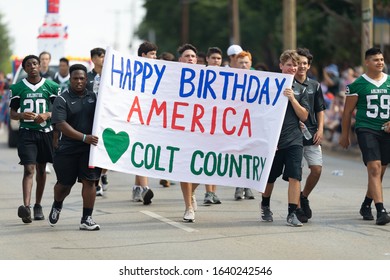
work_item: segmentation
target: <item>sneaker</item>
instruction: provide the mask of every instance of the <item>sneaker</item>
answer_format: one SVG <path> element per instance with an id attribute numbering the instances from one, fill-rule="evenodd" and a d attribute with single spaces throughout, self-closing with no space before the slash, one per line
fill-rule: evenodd
<path id="1" fill-rule="evenodd" d="M 142 190 L 140 186 L 135 186 L 133 189 L 133 201 L 136 202 L 140 202 L 144 201 L 142 199 Z"/>
<path id="2" fill-rule="evenodd" d="M 43 220 L 45 219 L 43 213 L 41 205 L 37 204 L 35 204 L 33 208 L 34 214 L 34 220 Z"/>
<path id="3" fill-rule="evenodd" d="M 269 206 L 261 206 L 261 215 L 262 221 L 269 222 L 273 222 L 273 215 L 272 211 L 271 211 Z"/>
<path id="4" fill-rule="evenodd" d="M 190 208 L 188 209 L 186 209 L 186 210 L 183 217 L 183 222 L 187 222 L 191 223 L 195 221 L 195 214 L 194 209 Z"/>
<path id="5" fill-rule="evenodd" d="M 193 210 L 196 211 L 197 209 L 197 203 L 195 194 L 193 192 L 191 199 Z"/>
<path id="6" fill-rule="evenodd" d="M 287 216 L 287 225 L 294 227 L 300 227 L 304 225 L 298 220 L 298 219 L 295 212 L 293 212 Z"/>
<path id="7" fill-rule="evenodd" d="M 235 200 L 240 200 L 244 198 L 244 188 L 236 188 L 234 196 Z"/>
<path id="8" fill-rule="evenodd" d="M 255 198 L 250 188 L 244 188 L 244 195 L 245 199 L 255 199 Z"/>
<path id="9" fill-rule="evenodd" d="M 51 174 L 51 170 L 49 165 L 47 164 L 46 163 L 45 172 L 47 174 Z"/>
<path id="10" fill-rule="evenodd" d="M 31 213 L 30 207 L 28 206 L 21 205 L 18 209 L 18 217 L 20 217 L 24 223 L 30 223 L 32 222 Z"/>
<path id="11" fill-rule="evenodd" d="M 96 188 L 96 196 L 103 196 L 103 189 L 101 185 L 97 185 Z"/>
<path id="12" fill-rule="evenodd" d="M 363 218 L 363 220 L 374 220 L 374 216 L 372 215 L 371 206 L 367 205 L 363 205 L 362 203 L 359 213 L 360 211 L 360 214 Z"/>
<path id="13" fill-rule="evenodd" d="M 298 208 L 297 210 L 296 208 L 296 215 L 299 221 L 303 223 L 307 223 L 308 222 L 308 218 L 305 213 L 303 209 L 302 208 Z"/>
<path id="14" fill-rule="evenodd" d="M 79 229 L 82 230 L 86 230 L 91 231 L 100 230 L 100 226 L 94 222 L 91 216 L 87 216 L 87 218 L 85 219 L 81 219 L 81 221 Z"/>
<path id="15" fill-rule="evenodd" d="M 167 180 L 165 180 L 161 179 L 159 183 L 161 185 L 166 188 L 167 187 L 171 186 L 170 185 L 170 182 Z"/>
<path id="16" fill-rule="evenodd" d="M 212 193 L 214 204 L 221 204 L 221 202 L 217 195 L 213 192 Z"/>
<path id="17" fill-rule="evenodd" d="M 306 217 L 309 219 L 312 217 L 312 211 L 309 205 L 309 201 L 308 198 L 302 196 L 304 195 L 301 195 L 300 200 L 301 208 L 303 211 Z"/>
<path id="18" fill-rule="evenodd" d="M 154 197 L 154 194 L 152 190 L 148 188 L 146 188 L 142 191 L 142 195 L 143 203 L 144 205 L 148 205 L 152 203 L 151 199 Z"/>
<path id="19" fill-rule="evenodd" d="M 50 226 L 54 227 L 54 225 L 58 222 L 61 210 L 61 209 L 56 208 L 52 206 L 49 216 L 48 222 Z"/>
<path id="20" fill-rule="evenodd" d="M 214 198 L 211 192 L 206 192 L 204 200 L 204 204 L 209 205 L 214 204 Z"/>
<path id="21" fill-rule="evenodd" d="M 379 225 L 385 225 L 390 222 L 390 217 L 387 212 L 386 209 L 383 209 L 381 212 L 377 213 L 377 217 L 376 224 Z"/>
<path id="22" fill-rule="evenodd" d="M 102 189 L 103 191 L 107 191 L 108 187 L 108 184 L 107 175 L 105 174 L 101 176 Z"/>

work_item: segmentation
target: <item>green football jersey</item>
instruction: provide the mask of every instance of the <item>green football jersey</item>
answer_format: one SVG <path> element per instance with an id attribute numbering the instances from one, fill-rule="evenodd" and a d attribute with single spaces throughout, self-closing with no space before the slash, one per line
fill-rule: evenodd
<path id="1" fill-rule="evenodd" d="M 28 82 L 27 79 L 24 79 L 18 83 L 11 86 L 11 102 L 18 101 L 20 112 L 33 112 L 38 114 L 45 113 L 50 111 L 51 98 L 54 98 L 60 94 L 60 88 L 58 84 L 52 81 L 42 78 L 38 84 L 34 85 Z M 47 132 L 52 130 L 51 122 L 49 118 L 48 120 L 40 124 L 36 123 L 32 120 L 20 120 L 20 128 L 36 130 Z"/>
<path id="2" fill-rule="evenodd" d="M 367 128 L 375 130 L 381 130 L 382 125 L 390 119 L 390 77 L 385 73 L 380 81 L 376 81 L 370 78 L 365 73 L 346 88 L 346 96 L 358 96 L 358 99 L 356 107 L 356 128 Z"/>

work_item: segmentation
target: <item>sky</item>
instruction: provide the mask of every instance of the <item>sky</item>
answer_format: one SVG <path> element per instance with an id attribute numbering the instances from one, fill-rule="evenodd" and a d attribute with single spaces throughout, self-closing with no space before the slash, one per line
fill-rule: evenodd
<path id="1" fill-rule="evenodd" d="M 132 35 L 137 26 L 141 21 L 145 13 L 144 9 L 142 8 L 143 0 L 60 0 L 60 20 L 63 26 L 68 26 L 68 37 L 65 47 L 65 56 L 89 57 L 91 49 L 97 47 L 106 48 L 108 45 L 125 54 L 136 54 L 137 49 L 141 41 L 137 38 L 132 38 Z M 46 0 L 0 0 L 0 12 L 2 15 L 2 23 L 7 26 L 12 42 L 11 48 L 13 55 L 22 57 L 29 54 L 38 54 L 38 48 L 37 37 L 39 28 L 43 24 L 46 12 Z M 132 42 L 132 49 L 128 48 Z"/>

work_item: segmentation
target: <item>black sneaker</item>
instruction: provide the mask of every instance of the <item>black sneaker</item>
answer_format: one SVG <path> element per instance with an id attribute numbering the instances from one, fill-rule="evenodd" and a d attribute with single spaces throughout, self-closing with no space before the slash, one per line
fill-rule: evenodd
<path id="1" fill-rule="evenodd" d="M 21 205 L 18 209 L 18 217 L 20 217 L 24 223 L 30 223 L 32 222 L 31 213 L 30 207 L 28 206 Z"/>
<path id="2" fill-rule="evenodd" d="M 144 205 L 148 205 L 152 203 L 151 199 L 154 197 L 154 194 L 152 190 L 148 188 L 149 189 L 144 189 L 142 193 L 143 203 Z"/>
<path id="3" fill-rule="evenodd" d="M 360 211 L 360 213 L 363 218 L 363 220 L 374 220 L 374 216 L 372 214 L 371 207 L 368 205 L 364 205 L 362 204 Z"/>
<path id="4" fill-rule="evenodd" d="M 308 222 L 308 218 L 302 208 L 297 208 L 295 212 L 298 219 L 301 223 L 306 223 Z"/>
<path id="5" fill-rule="evenodd" d="M 61 209 L 56 208 L 53 206 L 52 206 L 49 216 L 48 222 L 50 226 L 54 227 L 54 225 L 58 222 L 61 210 Z"/>
<path id="6" fill-rule="evenodd" d="M 35 204 L 33 208 L 34 216 L 34 220 L 43 220 L 45 219 L 43 213 L 41 205 L 37 204 Z"/>
<path id="7" fill-rule="evenodd" d="M 262 206 L 260 203 L 261 213 L 261 217 L 262 221 L 271 222 L 273 222 L 273 215 L 272 211 L 271 211 L 269 206 Z"/>
<path id="8" fill-rule="evenodd" d="M 377 213 L 377 217 L 376 224 L 379 225 L 385 225 L 390 222 L 390 217 L 387 212 L 386 209 L 383 209 L 381 212 Z"/>
<path id="9" fill-rule="evenodd" d="M 308 198 L 307 198 L 302 195 L 301 195 L 300 199 L 301 209 L 302 209 L 304 213 L 308 220 L 309 219 L 312 217 L 312 211 L 309 205 L 309 202 Z"/>
<path id="10" fill-rule="evenodd" d="M 82 230 L 86 230 L 91 231 L 100 230 L 100 226 L 94 222 L 91 216 L 87 216 L 84 220 L 82 217 L 79 229 Z"/>

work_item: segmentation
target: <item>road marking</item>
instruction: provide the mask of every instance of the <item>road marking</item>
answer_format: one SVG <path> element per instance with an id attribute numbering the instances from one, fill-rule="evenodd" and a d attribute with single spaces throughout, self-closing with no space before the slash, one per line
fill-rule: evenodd
<path id="1" fill-rule="evenodd" d="M 139 211 L 142 213 L 149 216 L 159 220 L 160 221 L 183 230 L 187 232 L 196 232 L 199 230 L 193 229 L 182 224 L 171 220 L 162 216 L 159 215 L 153 212 L 147 211 Z"/>

